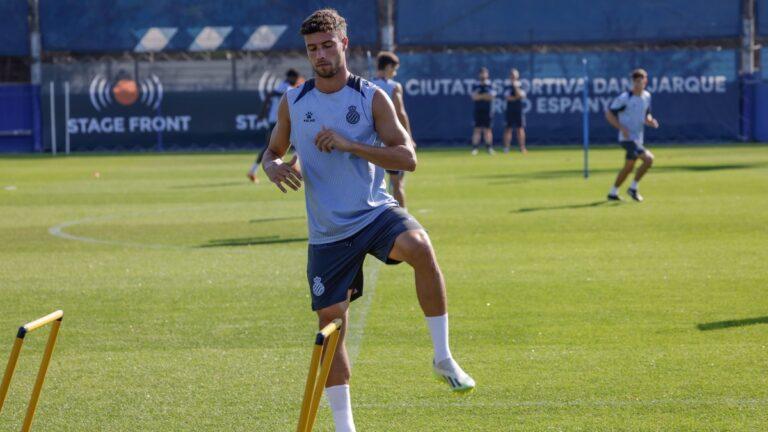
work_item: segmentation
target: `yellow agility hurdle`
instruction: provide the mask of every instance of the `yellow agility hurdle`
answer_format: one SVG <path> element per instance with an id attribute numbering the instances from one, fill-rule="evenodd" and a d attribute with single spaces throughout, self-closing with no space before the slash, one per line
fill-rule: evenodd
<path id="1" fill-rule="evenodd" d="M 340 334 L 342 323 L 342 319 L 335 319 L 316 334 L 315 344 L 311 359 L 309 372 L 306 383 L 299 421 L 297 428 L 297 432 L 311 432 L 314 424 L 323 390 L 327 381 L 333 359 Z"/>
<path id="2" fill-rule="evenodd" d="M 19 328 L 11 353 L 0 387 L 0 412 L 1 412 L 19 356 L 26 334 L 38 329 L 50 323 L 53 323 L 51 329 L 34 386 L 32 394 L 22 428 L 22 432 L 26 432 L 30 430 L 32 422 L 43 384 L 57 338 L 58 333 L 63 317 L 63 311 L 59 310 L 48 315 L 26 324 Z"/>

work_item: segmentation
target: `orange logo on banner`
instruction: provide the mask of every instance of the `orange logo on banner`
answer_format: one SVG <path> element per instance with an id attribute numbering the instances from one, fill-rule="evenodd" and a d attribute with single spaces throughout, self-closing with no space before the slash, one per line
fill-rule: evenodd
<path id="1" fill-rule="evenodd" d="M 113 94 L 117 102 L 124 106 L 128 106 L 133 104 L 137 101 L 139 94 L 137 83 L 133 80 L 127 79 L 121 79 L 116 83 L 112 89 Z"/>

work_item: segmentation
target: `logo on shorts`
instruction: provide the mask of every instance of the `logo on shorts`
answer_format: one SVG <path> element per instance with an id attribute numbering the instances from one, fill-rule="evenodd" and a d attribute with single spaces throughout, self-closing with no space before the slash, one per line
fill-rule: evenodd
<path id="1" fill-rule="evenodd" d="M 315 119 L 313 114 L 310 110 L 309 112 L 305 113 L 305 117 L 303 121 L 306 122 L 315 122 Z"/>
<path id="2" fill-rule="evenodd" d="M 313 278 L 313 282 L 312 291 L 315 296 L 320 296 L 325 292 L 325 288 L 322 282 L 321 277 L 317 276 Z"/>
<path id="3" fill-rule="evenodd" d="M 358 123 L 360 119 L 360 114 L 356 111 L 357 107 L 353 105 L 348 107 L 348 112 L 346 116 L 346 119 L 348 123 L 352 124 L 356 124 Z"/>

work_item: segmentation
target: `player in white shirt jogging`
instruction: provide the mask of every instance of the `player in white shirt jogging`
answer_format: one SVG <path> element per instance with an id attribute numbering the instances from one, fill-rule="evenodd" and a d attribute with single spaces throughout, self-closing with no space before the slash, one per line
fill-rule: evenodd
<path id="1" fill-rule="evenodd" d="M 643 198 L 638 191 L 640 181 L 653 164 L 654 156 L 649 150 L 644 147 L 644 127 L 649 126 L 655 128 L 659 128 L 659 122 L 651 115 L 651 94 L 645 90 L 648 80 L 646 71 L 642 69 L 635 69 L 631 74 L 633 84 L 631 90 L 621 93 L 611 104 L 605 114 L 607 121 L 619 131 L 619 142 L 626 151 L 625 164 L 618 174 L 614 184 L 607 196 L 608 200 L 620 201 L 619 188 L 625 180 L 633 171 L 638 158 L 644 161 L 637 170 L 634 179 L 627 192 L 635 201 L 642 202 Z"/>

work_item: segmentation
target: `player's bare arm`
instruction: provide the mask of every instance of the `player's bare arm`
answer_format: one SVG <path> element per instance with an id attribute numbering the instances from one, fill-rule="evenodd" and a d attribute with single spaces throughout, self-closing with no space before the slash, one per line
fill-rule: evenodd
<path id="1" fill-rule="evenodd" d="M 392 101 L 394 105 L 398 119 L 405 129 L 409 136 L 412 136 L 410 125 L 410 121 L 407 113 L 405 109 L 403 98 L 403 90 L 402 85 L 398 83 L 395 87 L 392 93 L 393 95 Z"/>
<path id="2" fill-rule="evenodd" d="M 410 136 L 397 118 L 393 104 L 382 90 L 377 90 L 373 98 L 373 114 L 376 132 L 385 145 L 384 147 L 376 147 L 352 141 L 344 137 L 332 129 L 323 128 L 317 135 L 315 141 L 317 148 L 321 151 L 329 153 L 334 150 L 352 153 L 385 169 L 391 170 L 414 171 L 417 163 L 414 145 Z"/>
<path id="3" fill-rule="evenodd" d="M 620 131 L 625 139 L 629 139 L 629 133 L 628 129 L 621 124 L 616 115 L 612 111 L 608 110 L 605 113 L 605 117 L 609 124 L 615 128 Z"/>
<path id="4" fill-rule="evenodd" d="M 269 145 L 263 156 L 262 165 L 265 173 L 268 177 L 284 194 L 288 191 L 285 186 L 296 191 L 301 187 L 302 178 L 296 154 L 289 162 L 285 162 L 281 159 L 287 152 L 290 147 L 290 133 L 291 129 L 290 118 L 286 97 L 282 97 L 278 110 L 278 117 L 276 126 L 273 130 L 270 139 Z"/>
<path id="5" fill-rule="evenodd" d="M 650 114 L 652 113 L 648 113 L 646 116 L 645 121 L 645 125 L 646 125 L 653 128 L 658 128 L 659 126 L 659 122 Z"/>

